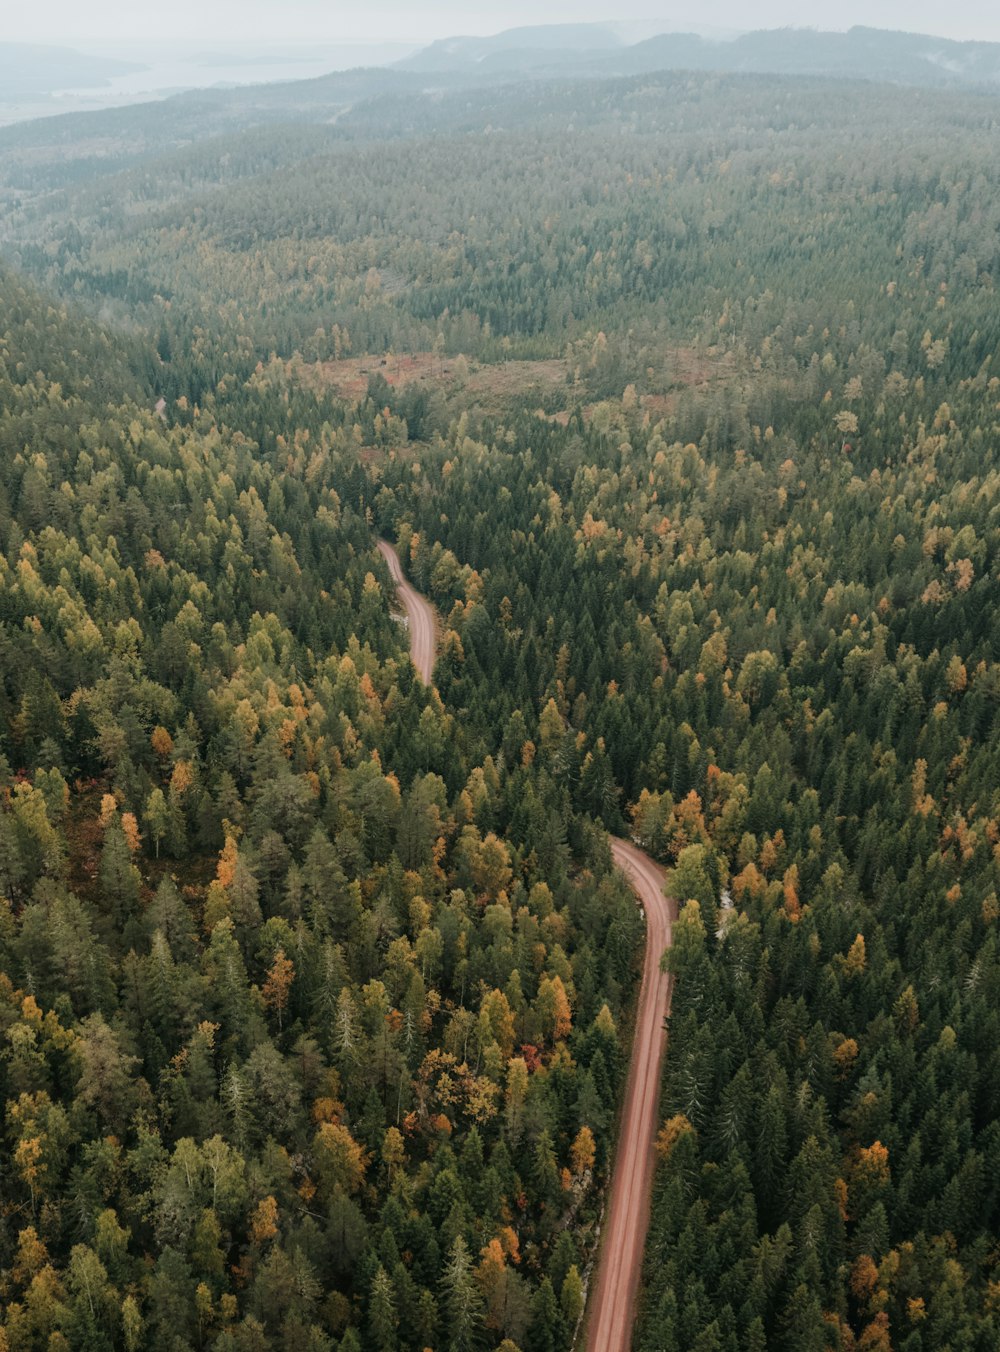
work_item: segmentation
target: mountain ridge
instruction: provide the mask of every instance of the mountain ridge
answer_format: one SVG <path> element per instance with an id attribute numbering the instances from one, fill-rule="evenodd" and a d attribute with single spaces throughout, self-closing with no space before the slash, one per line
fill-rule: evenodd
<path id="1" fill-rule="evenodd" d="M 626 75 L 670 68 L 764 74 L 772 73 L 853 77 L 895 83 L 950 87 L 1000 84 L 1000 43 L 955 40 L 932 35 L 858 25 L 844 32 L 794 27 L 755 30 L 732 37 L 705 37 L 696 32 L 668 31 L 635 43 L 623 42 L 610 24 L 517 27 L 486 38 L 455 37 L 438 40 L 395 65 L 395 69 L 424 73 L 506 72 L 522 76 Z"/>

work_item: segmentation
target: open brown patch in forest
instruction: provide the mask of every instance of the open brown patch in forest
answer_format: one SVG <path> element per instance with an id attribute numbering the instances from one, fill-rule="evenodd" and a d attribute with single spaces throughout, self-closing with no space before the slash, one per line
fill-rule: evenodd
<path id="1" fill-rule="evenodd" d="M 558 358 L 533 361 L 519 360 L 493 364 L 481 364 L 462 357 L 440 356 L 429 351 L 409 354 L 368 355 L 312 364 L 303 369 L 303 379 L 310 387 L 331 390 L 343 398 L 363 399 L 373 376 L 382 376 L 392 388 L 403 389 L 415 383 L 439 387 L 449 392 L 461 390 L 472 401 L 521 397 L 533 391 L 547 393 L 567 385 L 568 363 Z"/>
<path id="2" fill-rule="evenodd" d="M 648 369 L 643 377 L 631 381 L 641 392 L 637 394 L 639 408 L 655 421 L 673 415 L 683 390 L 701 390 L 724 383 L 738 373 L 733 354 L 714 348 L 674 347 L 666 350 L 660 370 Z M 538 417 L 566 427 L 570 420 L 570 408 L 549 412 L 540 407 L 536 411 Z M 606 401 L 591 398 L 580 407 L 584 420 L 589 422 L 598 404 Z M 617 402 L 613 396 L 609 402 Z"/>
<path id="3" fill-rule="evenodd" d="M 409 354 L 363 355 L 334 361 L 318 362 L 299 368 L 301 382 L 314 391 L 331 391 L 344 399 L 363 400 L 373 376 L 382 376 L 390 387 L 399 391 L 416 384 L 441 390 L 446 396 L 458 396 L 464 405 L 498 406 L 513 400 L 538 400 L 537 416 L 567 426 L 573 407 L 582 406 L 583 416 L 589 420 L 597 401 L 588 384 L 588 371 L 580 372 L 578 385 L 574 383 L 569 361 L 559 358 L 482 363 L 460 356 L 445 356 L 428 351 Z M 675 346 L 666 349 L 657 364 L 626 382 L 638 387 L 640 407 L 655 419 L 671 415 L 681 390 L 711 386 L 729 379 L 737 370 L 732 354 L 713 348 Z"/>

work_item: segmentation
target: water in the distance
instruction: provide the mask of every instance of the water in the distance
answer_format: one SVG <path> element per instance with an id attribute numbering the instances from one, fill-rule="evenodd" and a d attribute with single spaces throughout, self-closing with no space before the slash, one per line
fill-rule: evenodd
<path id="1" fill-rule="evenodd" d="M 143 64 L 143 69 L 113 77 L 98 85 L 61 88 L 8 103 L 0 97 L 0 124 L 59 113 L 93 110 L 165 97 L 182 90 L 308 79 L 355 67 L 388 65 L 416 50 L 411 44 L 388 44 L 348 45 L 319 44 L 309 47 L 236 47 L 224 51 L 219 46 L 197 50 L 142 50 L 132 46 L 101 53 Z"/>

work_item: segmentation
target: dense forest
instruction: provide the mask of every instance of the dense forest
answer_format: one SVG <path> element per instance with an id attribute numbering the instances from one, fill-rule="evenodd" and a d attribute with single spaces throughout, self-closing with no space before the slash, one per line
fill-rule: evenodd
<path id="1" fill-rule="evenodd" d="M 579 1330 L 620 1102 L 643 923 L 606 838 L 626 833 L 663 864 L 681 910 L 668 960 L 675 979 L 638 1352 L 991 1351 L 1000 1342 L 1000 1118 L 998 473 L 1000 203 L 991 171 L 999 110 L 994 98 L 829 81 L 673 74 L 418 96 L 409 82 L 329 116 L 307 102 L 251 131 L 214 122 L 129 144 L 121 115 L 0 134 L 0 800 L 0 1348 L 240 1352 L 299 1344 L 319 1352 L 563 1352 Z M 433 687 L 415 679 L 376 535 L 388 535 L 442 619 Z"/>

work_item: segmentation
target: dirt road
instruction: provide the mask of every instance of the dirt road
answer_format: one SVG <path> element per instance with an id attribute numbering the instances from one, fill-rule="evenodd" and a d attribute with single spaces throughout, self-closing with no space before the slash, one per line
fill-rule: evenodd
<path id="1" fill-rule="evenodd" d="M 417 672 L 424 684 L 430 685 L 435 659 L 436 637 L 436 620 L 432 606 L 407 582 L 394 547 L 387 541 L 379 538 L 378 547 L 386 561 L 408 620 L 410 637 L 411 658 Z"/>
<path id="2" fill-rule="evenodd" d="M 630 1352 L 645 1242 L 649 1220 L 661 1071 L 666 1041 L 664 1021 L 670 1007 L 671 977 L 660 970 L 660 958 L 670 944 L 674 905 L 663 893 L 664 871 L 630 841 L 611 838 L 612 855 L 636 893 L 647 919 L 647 942 L 625 1098 L 597 1272 L 588 1314 L 587 1352 Z M 396 552 L 386 540 L 377 543 L 387 563 L 410 622 L 411 658 L 423 681 L 429 683 L 434 660 L 436 625 L 433 608 L 405 579 Z"/>
<path id="3" fill-rule="evenodd" d="M 588 1315 L 587 1352 L 630 1352 L 645 1240 L 648 1230 L 661 1073 L 666 1038 L 664 1020 L 669 1011 L 672 977 L 660 970 L 660 958 L 671 941 L 672 904 L 663 894 L 664 872 L 631 842 L 612 839 L 612 853 L 643 905 L 647 920 L 647 941 L 630 1068 L 596 1278 Z"/>

